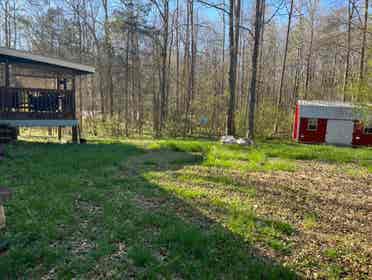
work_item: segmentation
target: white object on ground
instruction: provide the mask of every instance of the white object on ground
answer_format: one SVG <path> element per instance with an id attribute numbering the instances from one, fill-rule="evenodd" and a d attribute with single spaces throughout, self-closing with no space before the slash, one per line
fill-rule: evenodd
<path id="1" fill-rule="evenodd" d="M 253 140 L 246 138 L 241 138 L 237 139 L 233 136 L 227 135 L 221 137 L 220 142 L 223 144 L 237 144 L 245 146 L 253 145 L 254 144 Z"/>
<path id="2" fill-rule="evenodd" d="M 253 140 L 246 138 L 239 138 L 236 142 L 238 143 L 236 144 L 247 146 L 252 145 L 254 144 Z"/>
<path id="3" fill-rule="evenodd" d="M 221 143 L 224 144 L 237 144 L 237 141 L 235 137 L 234 136 L 226 135 L 227 136 L 222 136 L 220 140 Z"/>

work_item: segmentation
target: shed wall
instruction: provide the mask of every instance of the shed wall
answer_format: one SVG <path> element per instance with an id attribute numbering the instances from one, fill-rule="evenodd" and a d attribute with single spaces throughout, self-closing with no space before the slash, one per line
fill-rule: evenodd
<path id="1" fill-rule="evenodd" d="M 323 143 L 325 142 L 325 138 L 327 126 L 327 120 L 325 119 L 318 119 L 318 126 L 316 131 L 312 131 L 307 129 L 308 123 L 308 118 L 301 118 L 300 121 L 299 138 L 298 138 L 300 142 L 311 143 Z"/>
<path id="2" fill-rule="evenodd" d="M 365 134 L 364 131 L 364 126 L 361 124 L 355 123 L 354 128 L 353 136 L 353 140 L 352 144 L 355 145 L 361 145 L 368 146 L 372 146 L 372 134 Z"/>

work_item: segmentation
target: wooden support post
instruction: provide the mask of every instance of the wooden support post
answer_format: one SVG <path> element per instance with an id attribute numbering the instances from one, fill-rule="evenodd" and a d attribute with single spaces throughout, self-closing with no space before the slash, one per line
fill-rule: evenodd
<path id="1" fill-rule="evenodd" d="M 59 126 L 57 130 L 58 135 L 58 139 L 60 143 L 62 139 L 62 128 Z"/>
<path id="2" fill-rule="evenodd" d="M 83 110 L 82 93 L 83 95 L 82 88 L 82 77 L 80 74 L 79 79 L 78 93 L 79 99 L 78 97 L 79 101 L 79 133 L 82 133 L 83 129 L 83 116 L 82 114 Z"/>
<path id="3" fill-rule="evenodd" d="M 4 65 L 4 84 L 5 94 L 8 94 L 8 89 L 10 82 L 9 64 L 7 60 Z M 3 110 L 6 109 L 6 106 L 4 106 L 4 101 L 3 99 L 5 98 L 3 94 L 1 96 L 2 101 L 1 99 L 2 106 L 1 104 L 1 111 L 5 111 Z"/>
<path id="4" fill-rule="evenodd" d="M 63 85 L 63 90 L 67 91 L 66 90 L 67 88 L 65 80 L 61 79 L 61 77 L 58 77 L 57 80 L 57 90 L 60 90 L 61 88 L 62 83 Z M 61 142 L 62 138 L 62 127 L 59 126 L 57 129 L 58 141 Z"/>
<path id="5" fill-rule="evenodd" d="M 72 108 L 74 119 L 77 119 L 76 112 L 76 94 L 75 79 L 75 75 L 73 75 L 72 78 Z M 80 136 L 79 129 L 79 125 L 72 127 L 72 142 L 75 143 L 80 143 Z"/>
<path id="6" fill-rule="evenodd" d="M 77 143 L 81 142 L 79 140 L 80 137 L 79 136 L 79 127 L 77 126 L 73 126 L 72 129 L 72 141 L 73 143 Z"/>
<path id="7" fill-rule="evenodd" d="M 6 61 L 5 66 L 5 74 L 4 72 L 5 76 L 4 74 L 5 78 L 4 76 L 5 80 L 5 88 L 8 88 L 10 85 L 10 72 L 9 65 L 8 61 Z"/>

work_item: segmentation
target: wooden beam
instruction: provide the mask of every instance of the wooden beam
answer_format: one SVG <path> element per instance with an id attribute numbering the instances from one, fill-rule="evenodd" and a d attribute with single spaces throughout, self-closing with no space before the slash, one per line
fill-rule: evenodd
<path id="1" fill-rule="evenodd" d="M 60 127 L 71 127 L 79 125 L 77 120 L 61 119 L 55 119 L 35 120 L 8 120 L 0 119 L 0 125 L 8 125 L 14 127 L 48 127 L 50 128 L 62 126 Z"/>
<path id="2" fill-rule="evenodd" d="M 73 105 L 72 107 L 73 111 L 72 109 L 75 118 L 76 120 L 76 93 L 75 78 L 76 80 L 75 76 L 73 76 L 72 81 L 72 90 L 71 88 L 72 94 L 72 99 Z"/>
<path id="3" fill-rule="evenodd" d="M 5 64 L 5 88 L 8 88 L 10 85 L 10 72 L 8 60 Z"/>
<path id="4" fill-rule="evenodd" d="M 45 120 L 64 119 L 73 120 L 75 119 L 73 114 L 69 112 L 0 112 L 0 120 Z"/>
<path id="5" fill-rule="evenodd" d="M 16 77 L 34 78 L 41 79 L 46 79 L 48 80 L 55 79 L 55 76 L 46 74 L 46 75 L 29 74 L 19 73 L 13 73 L 13 76 Z"/>
<path id="6" fill-rule="evenodd" d="M 76 93 L 75 80 L 75 76 L 73 76 L 72 81 L 72 111 L 74 118 L 75 120 L 76 118 Z M 78 143 L 80 142 L 79 127 L 78 125 L 72 127 L 72 142 L 74 143 Z"/>

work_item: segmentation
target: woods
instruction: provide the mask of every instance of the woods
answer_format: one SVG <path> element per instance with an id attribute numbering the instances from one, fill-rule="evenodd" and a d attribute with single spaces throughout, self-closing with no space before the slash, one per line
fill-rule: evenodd
<path id="1" fill-rule="evenodd" d="M 230 0 L 221 2 L 198 0 L 153 0 L 143 1 L 121 0 L 74 0 L 28 1 L 2 0 L 1 5 L 1 21 L 0 42 L 2 46 L 33 51 L 39 54 L 61 57 L 70 60 L 95 66 L 98 71 L 94 77 L 77 79 L 77 110 L 83 133 L 89 135 L 118 135 L 133 136 L 147 134 L 158 136 L 219 136 L 224 134 L 240 136 L 289 136 L 291 128 L 294 105 L 298 99 L 361 102 L 371 102 L 369 60 L 370 62 L 369 0 L 349 0 L 341 5 L 317 0 L 257 1 Z"/>
<path id="2" fill-rule="evenodd" d="M 372 218 L 371 214 L 372 150 L 372 89 L 371 0 L 274 0 L 0 0 L 0 279 L 333 279 L 372 279 Z"/>

